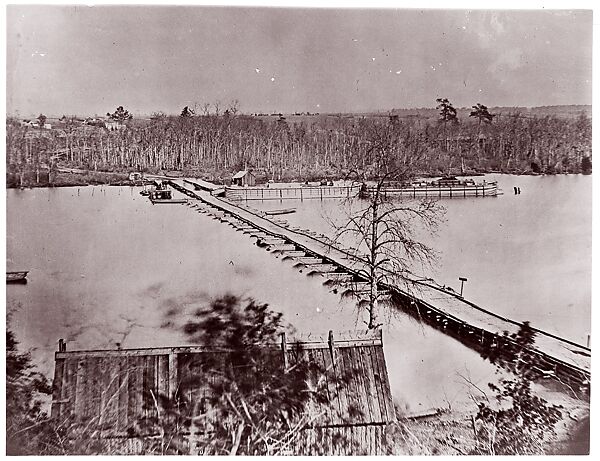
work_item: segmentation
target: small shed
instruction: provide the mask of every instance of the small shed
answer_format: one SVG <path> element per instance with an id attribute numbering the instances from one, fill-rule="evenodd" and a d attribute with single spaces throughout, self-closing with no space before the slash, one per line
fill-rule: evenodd
<path id="1" fill-rule="evenodd" d="M 105 121 L 104 124 L 105 128 L 109 131 L 116 131 L 121 130 L 126 128 L 126 125 L 118 121 L 110 120 L 109 121 Z"/>
<path id="2" fill-rule="evenodd" d="M 254 174 L 250 171 L 246 170 L 242 170 L 233 175 L 232 180 L 232 185 L 243 186 L 254 186 L 256 182 L 256 178 Z"/>
<path id="3" fill-rule="evenodd" d="M 209 426 L 212 417 L 206 403 L 212 401 L 210 384 L 220 375 L 211 369 L 216 361 L 228 360 L 227 350 L 199 346 L 83 351 L 66 352 L 66 344 L 61 340 L 55 358 L 55 369 L 51 413 L 54 420 L 63 427 L 77 427 L 76 422 L 83 424 L 104 441 L 99 454 L 150 454 L 149 447 L 157 436 L 143 421 L 155 421 L 162 425 L 168 422 L 169 412 L 164 410 L 156 403 L 176 392 L 188 396 L 193 410 L 189 418 L 203 421 L 204 427 L 194 431 L 180 432 L 191 454 L 193 442 L 210 436 Z M 284 334 L 280 344 L 259 346 L 269 348 L 267 357 L 280 364 L 283 375 L 302 358 L 325 372 L 321 378 L 327 381 L 327 398 L 311 399 L 306 405 L 307 422 L 300 425 L 287 444 L 286 455 L 385 455 L 385 429 L 395 418 L 380 330 L 366 333 L 348 332 L 334 336 L 332 331 L 328 336 L 306 336 L 287 342 Z"/>
<path id="4" fill-rule="evenodd" d="M 129 181 L 135 182 L 140 181 L 143 179 L 143 176 L 141 172 L 130 172 L 129 175 Z"/>

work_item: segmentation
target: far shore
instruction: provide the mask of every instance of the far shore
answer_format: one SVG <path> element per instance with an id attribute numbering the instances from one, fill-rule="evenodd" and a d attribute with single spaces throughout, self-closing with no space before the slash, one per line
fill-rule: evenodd
<path id="1" fill-rule="evenodd" d="M 47 172 L 36 177 L 35 173 L 28 173 L 21 184 L 16 174 L 7 173 L 6 189 L 52 188 L 57 187 L 77 187 L 105 185 L 106 186 L 127 186 L 142 185 L 142 181 L 130 181 L 128 173 L 90 170 L 77 170 L 76 172 L 58 171 L 51 182 Z M 483 176 L 487 174 L 504 174 L 519 175 L 550 176 L 570 174 L 583 174 L 581 173 L 560 173 L 548 174 L 529 171 L 501 171 L 491 170 L 489 171 L 451 172 L 450 175 L 458 177 L 465 176 Z M 172 177 L 173 179 L 185 177 L 197 177 L 218 184 L 226 182 L 223 177 L 228 178 L 227 174 L 215 175 L 202 175 L 193 172 L 169 171 L 170 172 L 145 173 L 149 175 L 158 175 Z M 314 173 L 305 176 L 292 178 L 283 178 L 275 182 L 296 182 L 313 181 L 323 179 Z M 433 178 L 443 176 L 442 174 L 427 173 L 418 176 Z M 267 182 L 267 178 L 259 178 L 257 186 Z M 329 177 L 336 175 L 322 175 Z M 343 178 L 340 174 L 337 179 Z"/>

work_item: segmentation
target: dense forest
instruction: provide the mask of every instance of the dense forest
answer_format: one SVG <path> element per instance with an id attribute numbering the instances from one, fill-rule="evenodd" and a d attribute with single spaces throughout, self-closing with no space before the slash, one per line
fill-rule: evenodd
<path id="1" fill-rule="evenodd" d="M 253 169 L 260 180 L 300 180 L 327 177 L 342 177 L 351 169 L 368 169 L 369 134 L 379 126 L 391 126 L 400 149 L 405 152 L 419 152 L 419 157 L 424 158 L 415 174 L 434 176 L 444 174 L 479 173 L 497 171 L 521 174 L 591 173 L 591 120 L 585 112 L 564 116 L 514 112 L 504 112 L 492 115 L 480 103 L 470 111 L 443 109 L 448 100 L 438 100 L 440 104 L 433 117 L 393 112 L 388 114 L 259 116 L 242 115 L 234 111 L 197 115 L 185 109 L 179 117 L 157 114 L 148 120 L 125 117 L 117 128 L 100 123 L 90 124 L 64 117 L 52 126 L 25 126 L 17 119 L 7 119 L 7 186 L 53 183 L 53 175 L 62 168 L 74 168 L 96 172 L 179 172 L 217 181 L 228 179 L 231 173 L 244 168 Z"/>

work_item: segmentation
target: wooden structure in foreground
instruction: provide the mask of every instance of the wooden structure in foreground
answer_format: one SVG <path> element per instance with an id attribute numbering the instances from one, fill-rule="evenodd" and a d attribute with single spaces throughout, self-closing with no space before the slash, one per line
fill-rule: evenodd
<path id="1" fill-rule="evenodd" d="M 206 413 L 215 378 L 206 365 L 209 357 L 226 357 L 228 350 L 198 346 L 112 350 L 66 351 L 66 344 L 61 340 L 55 356 L 55 368 L 52 407 L 52 418 L 63 427 L 74 427 L 77 423 L 85 425 L 104 443 L 99 445 L 112 454 L 146 454 L 151 441 L 161 435 L 149 430 L 142 422 L 166 417 L 157 404 L 162 396 L 173 397 L 176 393 L 187 396 L 193 404 L 194 417 Z M 384 453 L 384 433 L 387 425 L 396 419 L 383 351 L 381 331 L 362 334 L 348 333 L 334 337 L 331 331 L 328 338 L 306 336 L 288 343 L 283 334 L 281 344 L 266 346 L 284 370 L 296 363 L 300 357 L 319 366 L 328 382 L 328 396 L 326 401 L 309 400 L 306 413 L 312 416 L 309 423 L 290 441 L 286 453 L 297 455 L 375 455 Z M 205 426 L 194 434 L 182 434 L 188 443 L 210 436 L 210 428 Z M 340 383 L 333 392 L 332 382 Z M 188 449 L 193 454 L 195 449 L 188 445 Z"/>

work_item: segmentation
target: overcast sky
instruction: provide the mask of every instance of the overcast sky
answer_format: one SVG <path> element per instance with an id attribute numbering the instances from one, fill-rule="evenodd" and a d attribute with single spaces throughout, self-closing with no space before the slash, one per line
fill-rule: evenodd
<path id="1" fill-rule="evenodd" d="M 7 12 L 7 113 L 23 115 L 104 114 L 121 104 L 135 114 L 149 114 L 156 111 L 179 113 L 184 106 L 220 100 L 224 105 L 237 98 L 242 112 L 351 112 L 434 106 L 436 97 L 448 97 L 455 106 L 470 106 L 478 102 L 491 106 L 530 106 L 592 103 L 592 11 L 496 11 L 372 9 L 305 9 L 120 6 L 9 6 Z"/>

